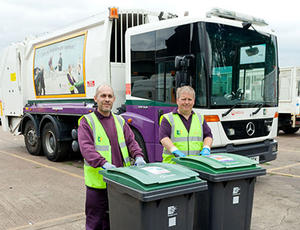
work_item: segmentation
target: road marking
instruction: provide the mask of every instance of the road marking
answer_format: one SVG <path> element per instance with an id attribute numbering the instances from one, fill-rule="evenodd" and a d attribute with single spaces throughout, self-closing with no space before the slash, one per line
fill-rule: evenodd
<path id="1" fill-rule="evenodd" d="M 51 166 L 45 164 L 32 160 L 19 156 L 16 154 L 11 153 L 3 151 L 0 151 L 0 153 L 2 153 L 19 159 L 24 160 L 29 162 L 46 168 L 51 169 L 58 172 L 69 175 L 76 178 L 83 179 L 84 179 L 84 177 L 61 169 Z"/>
<path id="2" fill-rule="evenodd" d="M 285 176 L 297 178 L 300 178 L 300 176 L 298 175 L 289 174 L 277 172 L 268 172 L 269 174 L 276 175 Z"/>
<path id="3" fill-rule="evenodd" d="M 55 223 L 54 227 L 55 226 L 65 223 L 63 221 L 70 219 L 76 220 L 80 220 L 85 218 L 85 213 L 83 212 L 80 213 L 78 213 L 61 217 L 48 220 L 35 223 L 25 225 L 13 228 L 8 229 L 8 230 L 12 230 L 29 229 L 36 229 L 36 227 L 38 227 L 47 228 L 53 226 L 52 224 Z"/>
<path id="4" fill-rule="evenodd" d="M 284 166 L 275 168 L 267 169 L 267 172 L 272 172 L 276 170 L 279 170 L 289 168 L 296 166 L 300 166 L 300 162 L 298 163 L 296 163 Z"/>
<path id="5" fill-rule="evenodd" d="M 278 172 L 275 172 L 273 171 L 278 170 L 290 168 L 297 166 L 300 166 L 300 163 L 296 163 L 292 164 L 280 167 L 275 168 L 267 169 L 267 173 L 275 175 L 287 176 L 289 177 L 300 178 L 300 176 L 299 175 L 295 175 L 291 174 Z"/>

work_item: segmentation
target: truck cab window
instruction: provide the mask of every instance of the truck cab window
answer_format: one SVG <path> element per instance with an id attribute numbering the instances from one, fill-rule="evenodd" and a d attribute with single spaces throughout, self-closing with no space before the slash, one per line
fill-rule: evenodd
<path id="1" fill-rule="evenodd" d="M 131 37 L 131 60 L 132 58 L 131 67 L 131 86 L 132 96 L 134 96 L 154 100 L 156 100 L 155 86 L 157 80 L 157 76 L 155 72 L 155 32 L 151 32 L 149 33 L 145 33 Z"/>

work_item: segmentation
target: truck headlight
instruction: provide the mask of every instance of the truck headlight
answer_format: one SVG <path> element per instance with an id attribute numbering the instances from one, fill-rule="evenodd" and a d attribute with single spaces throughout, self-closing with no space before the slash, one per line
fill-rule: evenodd
<path id="1" fill-rule="evenodd" d="M 235 130 L 232 128 L 228 128 L 226 132 L 228 136 L 232 136 L 235 135 Z"/>

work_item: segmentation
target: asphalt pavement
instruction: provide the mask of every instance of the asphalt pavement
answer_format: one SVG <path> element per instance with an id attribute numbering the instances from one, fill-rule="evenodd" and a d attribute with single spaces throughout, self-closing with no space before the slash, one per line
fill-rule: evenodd
<path id="1" fill-rule="evenodd" d="M 44 156 L 33 156 L 28 154 L 24 145 L 23 136 L 13 136 L 9 133 L 5 132 L 0 128 L 0 223 L 0 230 L 35 229 L 64 230 L 85 229 L 85 217 L 84 213 L 85 191 L 83 172 L 83 162 L 79 159 L 71 159 L 67 161 L 58 163 L 48 161 Z M 300 132 L 292 135 L 286 135 L 281 132 L 277 138 L 279 145 L 279 151 L 278 158 L 274 161 L 262 165 L 267 171 L 267 175 L 258 177 L 255 186 L 253 207 L 251 225 L 251 230 L 298 230 L 300 225 Z"/>

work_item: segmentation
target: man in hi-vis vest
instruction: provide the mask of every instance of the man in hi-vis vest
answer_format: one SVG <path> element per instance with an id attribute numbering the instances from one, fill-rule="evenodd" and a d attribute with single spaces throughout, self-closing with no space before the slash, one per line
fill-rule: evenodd
<path id="1" fill-rule="evenodd" d="M 106 184 L 103 180 L 103 176 L 99 174 L 100 170 L 113 168 L 130 166 L 130 156 L 135 160 L 135 165 L 141 165 L 145 164 L 142 151 L 135 139 L 133 133 L 128 125 L 121 116 L 113 114 L 111 111 L 115 98 L 113 90 L 109 85 L 101 85 L 96 89 L 96 93 L 94 99 L 99 107 L 93 112 L 83 116 L 79 119 L 78 137 L 80 149 L 84 160 L 84 172 L 86 188 L 86 202 L 85 206 L 86 222 L 86 230 L 94 230 L 98 229 L 105 230 L 109 229 L 108 202 Z"/>
<path id="2" fill-rule="evenodd" d="M 160 120 L 159 139 L 164 148 L 162 153 L 164 163 L 175 163 L 171 158 L 178 157 L 183 157 L 187 155 L 209 155 L 211 146 L 213 141 L 213 137 L 211 131 L 204 118 L 204 116 L 197 113 L 192 110 L 195 102 L 195 92 L 193 88 L 189 86 L 184 86 L 177 89 L 176 94 L 176 102 L 178 107 L 171 112 L 163 115 Z"/>

